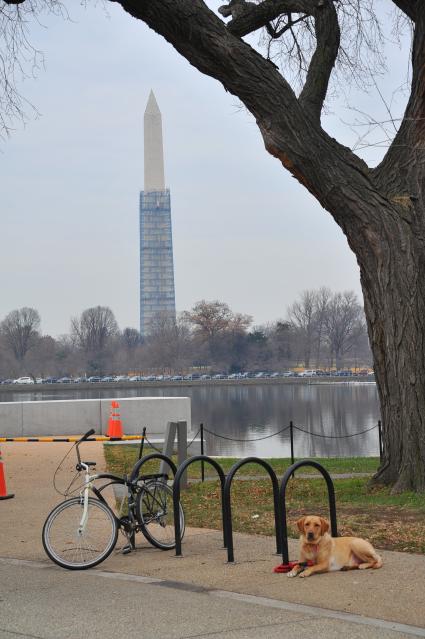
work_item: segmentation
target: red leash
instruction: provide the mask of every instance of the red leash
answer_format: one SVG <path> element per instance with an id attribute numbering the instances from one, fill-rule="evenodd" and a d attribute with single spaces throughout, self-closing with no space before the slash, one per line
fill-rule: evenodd
<path id="1" fill-rule="evenodd" d="M 281 564 L 275 567 L 273 570 L 274 573 L 286 573 L 291 571 L 294 567 L 298 565 L 304 568 L 308 566 L 313 566 L 314 562 L 310 560 L 306 562 L 291 561 L 285 564 Z"/>

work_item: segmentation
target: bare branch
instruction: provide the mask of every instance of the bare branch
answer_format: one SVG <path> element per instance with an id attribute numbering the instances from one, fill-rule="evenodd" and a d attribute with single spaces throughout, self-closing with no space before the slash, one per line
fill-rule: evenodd
<path id="1" fill-rule="evenodd" d="M 29 36 L 31 24 L 39 21 L 41 15 L 48 12 L 66 17 L 66 12 L 61 4 L 60 0 L 26 0 L 22 2 L 0 0 L 0 138 L 11 130 L 12 124 L 15 120 L 25 120 L 29 112 L 37 114 L 35 107 L 20 93 L 19 86 L 23 78 L 34 77 L 39 69 L 43 67 L 43 53 L 32 45 Z"/>
<path id="2" fill-rule="evenodd" d="M 282 16 L 279 17 L 276 25 L 269 23 L 265 26 L 268 33 L 272 39 L 277 39 L 281 37 L 286 31 L 291 30 L 297 24 L 305 20 L 307 16 L 302 15 L 294 21 L 292 18 L 292 13 L 286 14 L 287 21 L 281 28 L 280 25 Z"/>
<path id="3" fill-rule="evenodd" d="M 311 60 L 307 75 L 306 82 L 300 96 L 300 103 L 314 120 L 320 121 L 320 116 L 326 96 L 331 73 L 337 58 L 340 42 L 340 32 L 337 14 L 332 0 L 322 0 L 318 8 L 314 13 L 316 39 L 317 43 L 315 52 Z"/>
<path id="4" fill-rule="evenodd" d="M 235 5 L 234 0 L 228 6 L 220 7 L 219 12 L 225 16 L 232 15 L 232 20 L 227 23 L 227 27 L 231 33 L 237 36 L 242 37 L 265 26 L 270 22 L 285 13 L 302 13 L 310 15 L 320 0 L 314 0 L 314 2 L 307 0 L 265 0 L 259 4 L 254 4 L 250 2 L 238 1 Z"/>

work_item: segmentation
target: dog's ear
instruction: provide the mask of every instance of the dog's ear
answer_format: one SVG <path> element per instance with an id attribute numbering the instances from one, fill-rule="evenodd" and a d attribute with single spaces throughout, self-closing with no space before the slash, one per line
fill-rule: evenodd
<path id="1" fill-rule="evenodd" d="M 304 525 L 305 517 L 303 517 L 296 521 L 296 523 L 298 528 L 301 533 L 304 533 Z"/>
<path id="2" fill-rule="evenodd" d="M 321 534 L 323 535 L 329 530 L 330 526 L 329 521 L 326 519 L 321 517 L 320 519 L 321 521 Z"/>

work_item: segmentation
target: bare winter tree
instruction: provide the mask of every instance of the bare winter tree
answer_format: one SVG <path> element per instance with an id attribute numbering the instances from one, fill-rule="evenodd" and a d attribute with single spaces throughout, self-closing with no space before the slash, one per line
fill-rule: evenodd
<path id="1" fill-rule="evenodd" d="M 342 293 L 335 293 L 327 303 L 326 313 L 324 315 L 324 333 L 328 342 L 332 359 L 334 356 L 337 369 L 342 368 L 344 356 L 352 350 L 359 342 L 365 331 L 364 326 L 364 318 L 363 311 L 354 292 L 349 291 Z"/>
<path id="2" fill-rule="evenodd" d="M 332 295 L 331 290 L 326 287 L 321 287 L 316 293 L 315 305 L 316 335 L 316 364 L 319 369 L 321 366 L 322 351 L 324 339 L 325 321 L 327 314 L 328 306 Z"/>
<path id="3" fill-rule="evenodd" d="M 195 333 L 201 341 L 208 345 L 210 355 L 213 361 L 217 360 L 219 356 L 220 346 L 223 342 L 223 336 L 226 334 L 235 336 L 245 332 L 248 327 L 252 322 L 252 317 L 238 313 L 233 313 L 229 306 L 225 303 L 217 300 L 210 302 L 202 300 L 195 304 L 191 311 L 187 311 L 183 314 L 186 321 L 193 326 Z"/>
<path id="4" fill-rule="evenodd" d="M 226 90 L 238 97 L 255 119 L 267 149 L 321 204 L 340 226 L 357 258 L 360 270 L 369 335 L 372 348 L 383 423 L 384 458 L 375 480 L 393 486 L 394 491 L 408 489 L 425 490 L 425 268 L 425 3 L 421 0 L 386 0 L 388 8 L 397 8 L 412 27 L 412 77 L 410 98 L 396 134 L 379 166 L 372 168 L 323 130 L 321 116 L 332 76 L 342 69 L 361 76 L 370 66 L 370 54 L 379 54 L 380 31 L 373 0 L 230 0 L 219 10 L 224 19 L 214 13 L 203 0 L 119 0 L 123 9 L 163 36 L 197 69 L 221 82 Z M 264 57 L 242 38 L 264 27 L 269 39 Z M 282 71 L 270 60 L 270 42 L 281 39 Z M 13 5 L 23 0 L 6 0 Z"/>
<path id="5" fill-rule="evenodd" d="M 140 332 L 136 329 L 130 327 L 126 327 L 122 332 L 122 337 L 121 335 L 122 342 L 125 348 L 130 352 L 135 350 L 141 343 L 141 339 Z"/>
<path id="6" fill-rule="evenodd" d="M 37 310 L 27 307 L 23 307 L 22 309 L 11 311 L 1 323 L 1 331 L 7 344 L 18 361 L 22 362 L 29 350 L 35 345 L 39 338 L 40 316 Z"/>
<path id="7" fill-rule="evenodd" d="M 297 330 L 299 337 L 304 358 L 304 367 L 310 368 L 310 360 L 316 337 L 316 292 L 307 290 L 301 293 L 298 300 L 293 303 L 288 309 L 288 316 L 294 328 Z"/>
<path id="8" fill-rule="evenodd" d="M 189 360 L 188 356 L 190 349 L 190 334 L 189 329 L 185 321 L 180 318 L 176 318 L 168 312 L 159 312 L 152 319 L 150 332 L 147 341 L 147 357 L 152 367 L 164 370 L 182 370 L 187 364 Z"/>
<path id="9" fill-rule="evenodd" d="M 97 306 L 85 310 L 79 318 L 72 318 L 71 323 L 71 332 L 76 344 L 85 352 L 89 354 L 100 354 L 106 347 L 110 339 L 118 333 L 118 326 L 113 313 L 109 307 Z"/>

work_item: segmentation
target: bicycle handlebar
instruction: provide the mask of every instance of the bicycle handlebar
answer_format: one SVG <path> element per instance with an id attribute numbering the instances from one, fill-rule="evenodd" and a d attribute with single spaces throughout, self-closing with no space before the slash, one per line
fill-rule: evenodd
<path id="1" fill-rule="evenodd" d="M 75 443 L 78 462 L 78 464 L 81 464 L 81 458 L 79 452 L 79 445 L 84 441 L 88 439 L 91 435 L 95 434 L 95 429 L 91 429 L 85 433 L 85 434 Z"/>
<path id="2" fill-rule="evenodd" d="M 87 439 L 96 432 L 95 429 L 91 429 L 85 433 L 77 443 L 78 444 L 86 440 Z"/>

